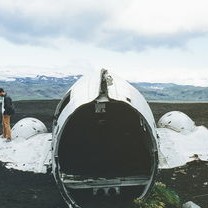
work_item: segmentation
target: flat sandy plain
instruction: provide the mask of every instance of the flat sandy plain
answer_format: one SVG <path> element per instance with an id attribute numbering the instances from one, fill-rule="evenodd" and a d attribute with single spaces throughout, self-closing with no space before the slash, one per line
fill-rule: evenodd
<path id="1" fill-rule="evenodd" d="M 0 208 L 66 208 L 66 207 L 57 189 L 52 175 L 37 174 L 6 169 L 2 163 L 0 163 Z M 165 183 L 169 187 L 176 191 L 184 202 L 192 200 L 203 208 L 208 208 L 208 162 L 199 162 L 193 162 L 183 167 L 169 170 L 163 170 L 158 173 L 158 181 Z M 16 113 L 12 119 L 12 126 L 19 120 L 26 117 L 34 117 L 40 119 L 47 127 L 50 132 L 51 130 L 52 120 L 55 109 L 58 102 L 57 100 L 49 100 L 45 101 L 21 101 L 15 102 Z M 150 103 L 150 106 L 153 112 L 156 122 L 164 113 L 175 110 L 182 111 L 188 115 L 195 121 L 197 125 L 205 125 L 208 129 L 208 103 Z"/>

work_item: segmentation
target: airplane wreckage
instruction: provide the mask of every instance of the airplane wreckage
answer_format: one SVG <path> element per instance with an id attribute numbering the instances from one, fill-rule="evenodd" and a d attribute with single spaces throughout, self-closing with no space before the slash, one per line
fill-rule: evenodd
<path id="1" fill-rule="evenodd" d="M 109 208 L 110 203 L 114 203 L 134 197 L 141 198 L 148 196 L 155 182 L 158 169 L 171 168 L 184 165 L 194 159 L 208 160 L 208 130 L 202 126 L 197 127 L 189 117 L 181 112 L 175 111 L 166 114 L 158 121 L 158 127 L 156 126 L 152 112 L 148 104 L 142 95 L 132 86 L 127 82 L 110 73 L 106 70 L 102 70 L 91 76 L 84 76 L 77 81 L 68 91 L 58 105 L 54 117 L 52 134 L 47 132 L 45 125 L 37 119 L 33 118 L 25 118 L 16 123 L 12 129 L 12 133 L 13 141 L 0 146 L 0 160 L 7 163 L 6 168 L 13 168 L 26 171 L 45 173 L 52 168 L 53 174 L 58 187 L 65 201 L 70 208 L 84 207 L 99 207 L 99 203 L 107 199 Z"/>

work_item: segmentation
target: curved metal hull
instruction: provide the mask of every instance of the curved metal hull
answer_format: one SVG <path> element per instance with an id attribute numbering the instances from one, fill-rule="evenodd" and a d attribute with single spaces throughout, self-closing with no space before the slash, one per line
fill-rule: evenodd
<path id="1" fill-rule="evenodd" d="M 125 101 L 118 96 L 113 89 L 119 90 L 111 87 L 114 85 L 119 86 L 119 80 L 111 77 L 106 71 L 102 71 L 100 78 L 99 93 L 97 97 L 74 107 L 72 103 L 78 103 L 70 97 L 73 95 L 73 87 L 68 94 L 61 102 L 56 112 L 56 121 L 54 121 L 53 142 L 53 170 L 56 181 L 65 200 L 70 207 L 108 207 L 125 206 L 133 201 L 133 198 L 142 198 L 148 195 L 154 182 L 158 164 L 157 152 L 156 135 L 153 128 L 154 122 L 146 111 L 149 111 L 149 106 L 143 99 L 137 100 L 129 94 L 124 95 Z M 144 102 L 138 106 L 142 106 L 145 113 L 140 112 L 135 104 L 138 102 Z M 127 89 L 130 93 L 132 88 Z M 92 82 L 87 84 L 93 85 Z"/>

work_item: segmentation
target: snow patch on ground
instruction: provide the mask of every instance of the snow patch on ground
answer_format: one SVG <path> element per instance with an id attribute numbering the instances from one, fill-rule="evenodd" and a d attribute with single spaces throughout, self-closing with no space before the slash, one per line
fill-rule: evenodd
<path id="1" fill-rule="evenodd" d="M 0 161 L 6 163 L 6 167 L 24 171 L 31 171 L 37 173 L 45 173 L 47 172 L 47 168 L 50 164 L 51 156 L 51 146 L 52 134 L 50 133 L 41 133 L 43 134 L 38 134 L 31 137 L 27 139 L 23 138 L 18 138 L 14 139 L 10 142 L 6 142 L 5 138 L 0 138 Z"/>
<path id="2" fill-rule="evenodd" d="M 190 162 L 194 160 L 199 160 L 208 161 L 208 130 L 207 128 L 203 126 L 198 126 L 200 127 L 196 127 L 194 131 L 187 134 L 183 134 L 167 128 L 158 128 L 157 131 L 159 142 L 158 141 L 159 147 L 159 167 L 162 169 L 169 168 L 173 168 L 185 165 L 188 162 Z"/>

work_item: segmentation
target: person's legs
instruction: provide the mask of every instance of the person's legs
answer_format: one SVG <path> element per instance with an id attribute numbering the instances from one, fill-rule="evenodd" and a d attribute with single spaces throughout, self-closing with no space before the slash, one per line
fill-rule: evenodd
<path id="1" fill-rule="evenodd" d="M 5 121 L 5 117 L 6 116 L 2 115 L 2 128 L 3 134 L 3 138 L 6 138 L 6 132 Z"/>
<path id="2" fill-rule="evenodd" d="M 11 138 L 11 133 L 10 120 L 10 116 L 8 115 L 3 115 L 4 127 L 4 132 L 3 130 L 5 138 L 7 138 L 9 141 Z"/>

